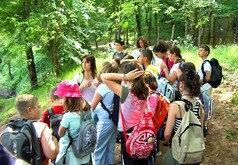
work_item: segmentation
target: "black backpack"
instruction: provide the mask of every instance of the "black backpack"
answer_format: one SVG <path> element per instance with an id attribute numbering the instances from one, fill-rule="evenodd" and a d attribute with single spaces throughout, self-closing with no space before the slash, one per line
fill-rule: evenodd
<path id="1" fill-rule="evenodd" d="M 49 109 L 48 108 L 48 112 L 50 120 L 50 127 L 52 130 L 52 135 L 56 137 L 59 142 L 60 136 L 58 134 L 59 126 L 60 128 L 60 123 L 63 117 L 63 116 L 62 112 L 61 114 L 54 114 L 53 110 L 51 109 L 53 108 Z"/>
<path id="2" fill-rule="evenodd" d="M 205 60 L 202 64 L 201 70 L 202 69 L 204 83 L 206 83 L 206 82 L 205 78 L 206 74 L 204 70 L 204 66 L 205 62 L 209 62 L 212 68 L 211 77 L 210 81 L 207 82 L 214 88 L 217 88 L 221 83 L 223 76 L 222 72 L 222 68 L 219 63 L 217 59 L 213 58 L 210 60 Z"/>
<path id="3" fill-rule="evenodd" d="M 10 121 L 5 127 L 1 133 L 0 137 L 0 141 L 1 145 L 5 147 L 5 149 L 15 157 L 23 160 L 32 165 L 40 165 L 42 164 L 40 143 L 38 139 L 36 136 L 36 132 L 34 127 L 33 124 L 34 121 L 30 120 L 26 120 L 19 118 L 15 118 L 10 120 Z"/>
<path id="4" fill-rule="evenodd" d="M 109 119 L 112 119 L 113 123 L 117 126 L 118 124 L 119 113 L 120 101 L 120 97 L 114 93 L 113 102 L 113 110 L 112 112 L 106 107 L 102 101 L 101 99 L 101 102 L 100 102 L 103 109 L 107 111 L 109 115 Z"/>

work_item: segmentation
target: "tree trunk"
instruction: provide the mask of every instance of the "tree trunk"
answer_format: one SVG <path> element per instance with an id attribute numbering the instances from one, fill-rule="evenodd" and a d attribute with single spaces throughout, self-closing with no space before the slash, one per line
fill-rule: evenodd
<path id="1" fill-rule="evenodd" d="M 210 38 L 210 45 L 212 45 L 212 47 L 215 47 L 215 41 L 214 43 L 215 39 L 215 14 L 212 14 L 211 21 L 211 25 Z"/>
<path id="2" fill-rule="evenodd" d="M 109 41 L 107 42 L 111 43 L 112 41 L 112 30 L 110 30 L 109 33 Z"/>
<path id="3" fill-rule="evenodd" d="M 159 15 L 156 13 L 155 12 L 154 17 L 155 21 L 154 19 L 155 23 L 155 27 L 156 41 L 156 45 L 159 41 L 159 31 L 158 20 L 157 16 Z"/>
<path id="4" fill-rule="evenodd" d="M 151 7 L 148 7 L 146 10 L 146 17 L 147 31 L 147 36 L 148 34 L 147 40 L 148 38 L 148 43 L 151 43 L 151 36 L 152 22 L 152 14 Z"/>
<path id="5" fill-rule="evenodd" d="M 140 12 L 140 7 L 141 6 L 137 5 L 138 7 L 135 14 L 137 27 L 137 37 L 140 37 L 142 34 L 141 29 L 141 25 Z"/>
<path id="6" fill-rule="evenodd" d="M 35 67 L 33 51 L 32 50 L 32 45 L 28 46 L 26 46 L 26 54 L 27 62 L 28 72 L 30 80 L 31 88 L 34 88 L 38 86 L 37 79 L 36 67 Z M 31 10 L 31 1 L 29 0 L 24 0 L 23 3 L 24 3 L 24 7 L 23 16 L 26 21 L 29 18 Z M 29 43 L 27 43 L 28 41 L 27 40 L 25 44 L 27 45 Z"/>
<path id="7" fill-rule="evenodd" d="M 160 34 L 159 25 L 157 31 L 158 32 L 157 37 L 157 43 L 159 43 L 160 38 Z"/>
<path id="8" fill-rule="evenodd" d="M 175 25 L 174 23 L 172 27 L 171 37 L 170 41 L 172 42 L 174 38 Z"/>
<path id="9" fill-rule="evenodd" d="M 193 26 L 193 38 L 194 44 L 198 46 L 197 40 L 198 36 L 198 28 L 196 27 L 198 23 L 198 9 L 197 7 L 194 11 L 194 15 Z"/>
<path id="10" fill-rule="evenodd" d="M 30 79 L 31 88 L 34 88 L 38 86 L 37 79 L 36 69 L 34 61 L 33 51 L 32 50 L 32 46 L 28 46 L 26 50 L 27 63 L 28 71 Z"/>
<path id="11" fill-rule="evenodd" d="M 58 58 L 59 54 L 61 41 L 61 38 L 56 38 L 51 40 L 50 39 L 49 48 L 49 54 L 51 62 L 51 63 L 53 66 L 53 71 L 56 75 L 58 78 L 60 75 L 60 71 L 59 56 Z"/>
<path id="12" fill-rule="evenodd" d="M 98 49 L 98 42 L 96 34 L 95 36 L 95 45 L 97 51 Z"/>
<path id="13" fill-rule="evenodd" d="M 189 19 L 185 18 L 185 24 L 184 31 L 185 29 L 184 33 L 184 37 L 186 40 L 188 33 L 188 20 Z"/>
<path id="14" fill-rule="evenodd" d="M 129 34 L 129 31 L 127 27 L 125 30 L 125 44 L 128 45 L 129 45 L 129 36 L 128 38 Z"/>
<path id="15" fill-rule="evenodd" d="M 13 80 L 13 76 L 11 70 L 11 64 L 10 59 L 7 64 L 8 68 L 8 73 L 10 80 Z"/>

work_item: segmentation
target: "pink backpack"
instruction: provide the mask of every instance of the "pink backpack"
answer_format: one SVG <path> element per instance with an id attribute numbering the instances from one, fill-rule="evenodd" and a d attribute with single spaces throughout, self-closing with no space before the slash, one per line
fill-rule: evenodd
<path id="1" fill-rule="evenodd" d="M 126 149 L 129 155 L 134 158 L 143 159 L 148 157 L 153 149 L 154 149 L 156 138 L 156 132 L 152 119 L 152 113 L 150 112 L 147 113 L 143 111 L 143 108 L 141 108 L 138 98 L 132 94 L 131 94 L 136 105 L 135 107 L 138 107 L 141 113 L 141 119 L 137 125 L 136 125 L 131 133 L 127 139 L 126 133 L 124 119 L 121 109 L 120 110 L 121 115 L 122 117 L 122 121 L 124 133 L 124 137 L 126 142 Z M 146 108 L 148 107 L 147 105 Z"/>

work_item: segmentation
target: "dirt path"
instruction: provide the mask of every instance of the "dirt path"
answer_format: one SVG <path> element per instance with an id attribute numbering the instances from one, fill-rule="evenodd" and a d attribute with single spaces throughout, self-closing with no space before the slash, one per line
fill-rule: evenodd
<path id="1" fill-rule="evenodd" d="M 209 131 L 209 135 L 206 137 L 205 142 L 206 146 L 205 153 L 205 161 L 200 165 L 238 165 L 238 106 L 236 102 L 236 104 L 232 103 L 232 96 L 238 92 L 238 69 L 235 73 L 226 78 L 226 79 L 221 86 L 213 91 L 213 95 L 215 99 L 216 103 L 216 110 L 214 114 L 212 119 L 208 123 Z M 159 165 L 161 164 L 162 157 L 165 153 L 168 148 L 162 145 L 163 141 L 160 143 L 162 154 L 162 156 L 156 157 L 156 164 Z M 119 153 L 120 147 L 118 144 L 116 147 L 116 164 L 120 164 L 119 157 Z"/>

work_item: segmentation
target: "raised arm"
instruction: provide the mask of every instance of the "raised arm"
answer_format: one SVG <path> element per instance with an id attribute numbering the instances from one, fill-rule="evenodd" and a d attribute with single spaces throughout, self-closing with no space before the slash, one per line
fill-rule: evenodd
<path id="1" fill-rule="evenodd" d="M 121 97 L 122 87 L 122 85 L 117 83 L 116 81 L 123 81 L 127 83 L 132 83 L 134 79 L 135 79 L 141 76 L 144 72 L 145 71 L 138 71 L 138 69 L 134 69 L 136 70 L 130 71 L 130 72 L 126 74 L 112 73 L 105 73 L 101 74 L 101 78 L 104 84 L 105 83 L 108 87 L 108 88 L 118 95 L 119 96 Z"/>

